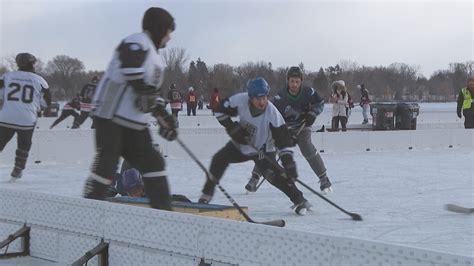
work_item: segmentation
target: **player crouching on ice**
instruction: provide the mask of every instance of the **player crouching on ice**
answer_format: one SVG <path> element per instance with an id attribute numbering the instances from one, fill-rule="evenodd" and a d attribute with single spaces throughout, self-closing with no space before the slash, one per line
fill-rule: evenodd
<path id="1" fill-rule="evenodd" d="M 297 176 L 296 164 L 293 159 L 293 152 L 290 148 L 293 144 L 284 120 L 281 115 L 272 103 L 267 100 L 270 88 L 267 82 L 262 77 L 247 81 L 247 92 L 234 95 L 220 103 L 216 111 L 216 118 L 225 128 L 231 139 L 228 143 L 213 156 L 209 172 L 214 180 L 207 180 L 202 191 L 203 195 L 199 198 L 199 203 L 209 203 L 213 196 L 216 184 L 222 177 L 227 167 L 232 163 L 238 163 L 253 160 L 260 169 L 265 172 L 265 176 L 271 184 L 287 195 L 294 204 L 294 209 L 297 214 L 304 215 L 311 205 L 307 201 L 300 190 L 295 186 L 294 181 Z M 275 160 L 276 152 L 275 145 L 278 150 L 285 172 L 285 174 L 273 164 L 264 158 L 263 153 Z M 239 116 L 239 122 L 232 121 L 231 117 Z M 253 147 L 259 148 L 258 153 Z"/>

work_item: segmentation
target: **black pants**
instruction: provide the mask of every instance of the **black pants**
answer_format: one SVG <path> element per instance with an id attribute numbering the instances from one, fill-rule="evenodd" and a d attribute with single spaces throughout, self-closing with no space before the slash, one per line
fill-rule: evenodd
<path id="1" fill-rule="evenodd" d="M 148 128 L 140 131 L 121 126 L 109 120 L 95 117 L 96 128 L 95 132 L 96 146 L 96 157 L 92 167 L 92 173 L 103 178 L 113 181 L 117 168 L 118 161 L 121 155 L 132 167 L 138 170 L 142 175 L 145 186 L 145 192 L 149 198 L 152 207 L 167 210 L 171 210 L 170 194 L 166 176 L 164 159 L 158 151 L 154 148 Z"/>
<path id="2" fill-rule="evenodd" d="M 215 180 L 219 181 L 222 177 L 227 167 L 232 163 L 239 163 L 251 160 L 253 160 L 262 172 L 264 177 L 274 186 L 287 195 L 294 204 L 301 203 L 304 199 L 302 192 L 298 189 L 294 183 L 289 181 L 283 177 L 281 171 L 274 166 L 274 165 L 263 158 L 259 159 L 257 155 L 253 156 L 248 156 L 241 153 L 232 142 L 228 142 L 225 146 L 214 155 L 210 167 L 210 173 Z M 211 196 L 214 194 L 215 186 L 215 181 L 207 180 L 202 191 L 205 194 Z M 274 153 L 267 153 L 276 163 Z"/>
<path id="3" fill-rule="evenodd" d="M 27 160 L 32 144 L 32 138 L 34 129 L 24 130 L 14 129 L 0 126 L 0 152 L 3 150 L 7 143 L 11 140 L 15 133 L 17 134 L 17 146 L 15 160 L 15 167 L 24 170 Z"/>
<path id="4" fill-rule="evenodd" d="M 463 112 L 465 120 L 464 123 L 464 125 L 466 129 L 470 128 L 474 128 L 474 110 L 470 110 L 470 112 L 465 111 Z M 473 106 L 471 109 L 474 108 Z"/>
<path id="5" fill-rule="evenodd" d="M 190 116 L 192 112 L 193 117 L 194 116 L 196 116 L 196 105 L 194 104 L 195 105 L 191 104 L 188 104 L 187 107 L 187 115 Z"/>
<path id="6" fill-rule="evenodd" d="M 341 123 L 342 131 L 346 131 L 347 117 L 341 116 L 336 116 L 332 118 L 332 129 L 334 130 L 338 130 L 339 126 L 339 122 Z"/>
<path id="7" fill-rule="evenodd" d="M 81 111 L 80 115 L 77 117 L 75 119 L 73 123 L 73 129 L 79 128 L 85 121 L 89 117 L 89 113 L 91 112 Z M 92 122 L 91 129 L 95 128 L 94 121 L 91 116 Z"/>
<path id="8" fill-rule="evenodd" d="M 52 128 L 61 122 L 65 119 L 70 116 L 72 116 L 74 117 L 73 128 L 74 126 L 74 122 L 78 119 L 79 115 L 76 111 L 69 109 L 62 111 L 60 116 L 56 119 L 50 127 L 51 128 Z"/>

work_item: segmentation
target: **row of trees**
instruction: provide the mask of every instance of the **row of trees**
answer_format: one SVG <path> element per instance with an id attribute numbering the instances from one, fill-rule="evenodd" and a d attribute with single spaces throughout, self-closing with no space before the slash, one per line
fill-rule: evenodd
<path id="1" fill-rule="evenodd" d="M 356 100 L 360 94 L 355 85 L 364 83 L 374 99 L 387 101 L 396 100 L 431 101 L 450 101 L 454 100 L 461 87 L 465 86 L 467 78 L 473 74 L 474 61 L 469 61 L 462 63 L 450 63 L 448 69 L 435 71 L 428 79 L 420 73 L 419 67 L 409 65 L 402 63 L 394 63 L 388 66 L 377 66 L 371 67 L 359 65 L 355 62 L 343 61 L 334 66 L 322 67 L 316 72 L 305 69 L 304 63 L 299 64 L 305 73 L 304 85 L 316 88 L 321 95 L 327 99 L 331 93 L 330 84 L 336 80 L 344 80 L 350 92 Z M 223 63 L 208 67 L 206 63 L 200 59 L 190 61 L 184 48 L 170 48 L 163 51 L 163 57 L 166 68 L 165 80 L 162 88 L 165 96 L 171 83 L 176 83 L 183 91 L 192 86 L 198 94 L 202 94 L 206 99 L 214 88 L 218 88 L 224 97 L 244 90 L 247 80 L 259 76 L 264 77 L 273 89 L 272 94 L 276 93 L 278 88 L 284 88 L 286 81 L 286 72 L 288 68 L 273 68 L 271 62 L 250 62 L 242 64 L 236 67 Z M 49 83 L 55 99 L 68 99 L 74 95 L 95 75 L 101 75 L 104 71 L 86 71 L 83 63 L 79 59 L 70 57 L 66 55 L 58 55 L 46 63 L 39 60 L 36 66 L 36 71 L 47 79 Z M 14 55 L 3 59 L 0 65 L 0 74 L 15 69 Z"/>

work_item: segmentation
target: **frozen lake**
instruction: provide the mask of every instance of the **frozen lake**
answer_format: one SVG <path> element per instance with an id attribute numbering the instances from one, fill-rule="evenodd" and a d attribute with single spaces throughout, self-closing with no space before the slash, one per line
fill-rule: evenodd
<path id="1" fill-rule="evenodd" d="M 230 166 L 224 176 L 221 183 L 240 205 L 248 206 L 252 217 L 256 220 L 285 219 L 287 223 L 287 228 L 301 231 L 372 240 L 446 252 L 474 257 L 474 215 L 465 215 L 447 212 L 443 208 L 446 203 L 455 203 L 469 207 L 474 207 L 474 150 L 458 148 L 450 149 L 446 147 L 437 149 L 378 152 L 361 152 L 327 153 L 322 154 L 335 192 L 328 195 L 329 199 L 351 212 L 359 213 L 363 218 L 363 222 L 356 222 L 302 187 L 305 196 L 313 206 L 313 211 L 303 217 L 295 215 L 290 208 L 291 204 L 286 196 L 265 182 L 257 193 L 245 194 L 244 186 L 250 176 L 253 163 L 249 162 Z M 14 183 L 7 182 L 12 166 L 9 162 L 13 158 L 4 159 L 0 154 L 0 180 L 3 188 L 40 192 L 75 197 L 80 197 L 84 182 L 89 172 L 92 154 L 81 163 L 46 162 L 39 164 L 29 163 L 22 179 Z M 197 200 L 206 176 L 188 156 L 170 154 L 166 159 L 172 193 L 185 195 L 192 200 Z M 456 116 L 454 102 L 445 104 L 421 104 L 419 123 L 461 123 Z M 202 110 L 197 117 L 180 116 L 180 126 L 188 129 L 220 126 L 210 114 L 208 110 Z M 301 181 L 320 191 L 315 175 L 298 150 L 295 156 Z M 75 151 L 65 146 L 58 147 L 53 144 L 50 151 L 65 156 Z M 46 130 L 55 118 L 41 118 L 38 124 L 39 130 Z M 220 204 L 229 204 L 227 199 L 217 190 L 213 203 Z M 330 109 L 328 105 L 318 121 L 319 125 L 330 117 Z M 359 107 L 353 111 L 352 122 L 362 120 Z M 207 142 L 200 145 L 199 149 L 219 150 L 220 145 L 209 146 Z M 58 134 L 73 122 L 71 118 L 58 126 Z M 200 158 L 204 165 L 209 165 L 212 156 Z M 185 142 L 192 141 L 192 133 L 188 133 Z M 87 123 L 81 130 L 89 131 Z M 84 141 L 84 145 L 91 145 L 92 141 Z M 16 142 L 12 142 L 7 146 L 12 146 Z"/>

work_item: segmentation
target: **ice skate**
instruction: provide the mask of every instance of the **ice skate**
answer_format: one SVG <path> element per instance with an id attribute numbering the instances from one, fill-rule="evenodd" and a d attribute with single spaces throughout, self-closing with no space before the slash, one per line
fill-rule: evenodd
<path id="1" fill-rule="evenodd" d="M 324 175 L 324 176 L 320 178 L 319 182 L 320 184 L 320 188 L 321 192 L 326 193 L 332 192 L 332 185 L 327 176 L 328 175 Z"/>
<path id="2" fill-rule="evenodd" d="M 256 192 L 257 190 L 257 186 L 260 179 L 258 176 L 254 175 L 252 175 L 252 176 L 246 185 L 245 188 L 247 191 L 248 192 Z"/>

